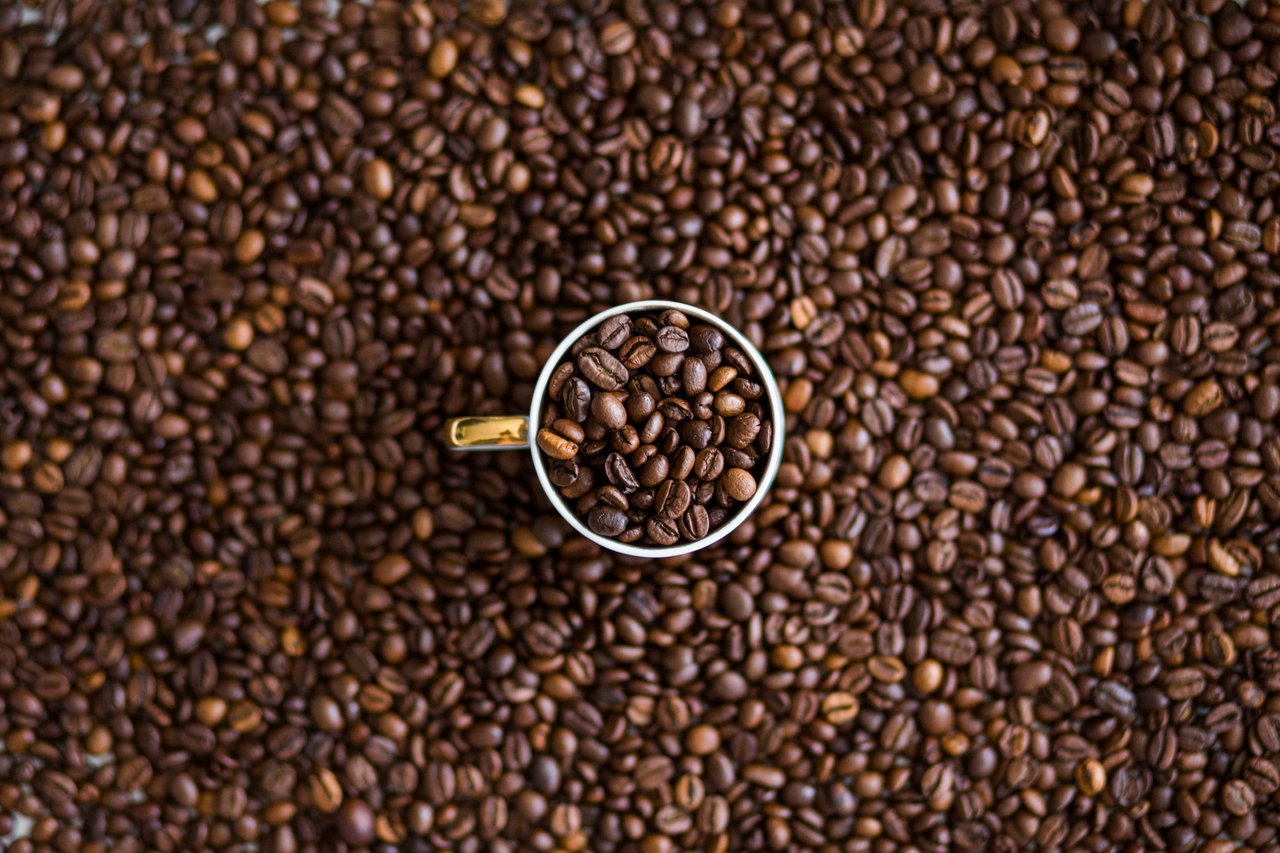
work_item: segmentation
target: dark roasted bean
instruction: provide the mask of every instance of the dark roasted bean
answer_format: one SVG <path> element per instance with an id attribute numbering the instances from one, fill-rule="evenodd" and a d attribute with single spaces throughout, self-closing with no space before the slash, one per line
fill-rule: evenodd
<path id="1" fill-rule="evenodd" d="M 599 506 L 592 510 L 588 515 L 588 523 L 592 531 L 604 536 L 616 536 L 625 530 L 628 522 L 627 515 L 619 509 L 613 507 Z"/>
<path id="2" fill-rule="evenodd" d="M 628 369 L 611 354 L 600 347 L 589 347 L 577 356 L 577 366 L 582 375 L 593 385 L 607 391 L 617 390 L 623 387 L 629 377 Z"/>
<path id="3" fill-rule="evenodd" d="M 601 324 L 597 337 L 598 345 L 610 351 L 618 349 L 631 335 L 632 325 L 631 319 L 628 315 L 622 314 L 609 318 Z"/>

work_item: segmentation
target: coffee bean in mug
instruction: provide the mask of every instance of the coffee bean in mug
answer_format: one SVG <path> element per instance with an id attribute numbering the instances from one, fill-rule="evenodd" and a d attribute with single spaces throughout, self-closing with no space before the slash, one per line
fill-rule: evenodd
<path id="1" fill-rule="evenodd" d="M 697 542 L 713 530 L 712 518 L 725 519 L 754 496 L 773 442 L 760 425 L 772 417 L 752 363 L 713 326 L 691 320 L 682 310 L 669 310 L 610 317 L 590 334 L 593 341 L 555 368 L 537 433 L 537 446 L 549 464 L 571 463 L 576 475 L 559 474 L 556 481 L 562 497 L 575 501 L 583 520 L 594 533 L 626 543 L 667 547 L 682 541 Z M 740 393 L 723 393 L 717 401 L 707 390 L 706 362 L 731 362 Z M 735 466 L 725 468 L 722 450 L 733 450 Z M 583 492 L 579 483 L 588 475 L 594 485 Z"/>

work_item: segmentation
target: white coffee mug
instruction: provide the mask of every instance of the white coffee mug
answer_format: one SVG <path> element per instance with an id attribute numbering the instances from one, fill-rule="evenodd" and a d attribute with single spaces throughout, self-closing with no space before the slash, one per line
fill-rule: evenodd
<path id="1" fill-rule="evenodd" d="M 527 415 L 457 417 L 446 422 L 446 446 L 457 451 L 526 450 L 530 452 L 539 482 L 554 507 L 573 529 L 603 548 L 617 553 L 640 557 L 660 558 L 687 554 L 719 542 L 745 521 L 762 502 L 780 467 L 784 442 L 784 418 L 781 396 L 776 379 L 766 360 L 744 335 L 721 318 L 703 309 L 680 302 L 664 300 L 646 300 L 617 306 L 592 316 L 567 335 L 551 354 L 539 375 Z M 590 529 L 550 482 L 543 454 L 530 439 L 533 425 L 541 422 L 549 382 L 553 374 L 575 343 L 607 319 L 617 315 L 667 311 L 672 308 L 691 318 L 714 327 L 743 352 L 751 363 L 763 387 L 773 434 L 763 473 L 753 496 L 735 509 L 733 514 L 704 538 L 670 546 L 650 546 L 625 543 L 599 535 Z"/>

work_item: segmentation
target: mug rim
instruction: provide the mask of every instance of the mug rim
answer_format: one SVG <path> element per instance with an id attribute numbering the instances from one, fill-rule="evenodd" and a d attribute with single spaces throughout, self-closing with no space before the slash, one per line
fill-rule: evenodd
<path id="1" fill-rule="evenodd" d="M 586 319 L 563 338 L 547 359 L 535 385 L 529 411 L 530 439 L 529 445 L 539 483 L 557 511 L 574 530 L 607 550 L 630 556 L 656 559 L 690 554 L 719 542 L 740 526 L 759 507 L 775 479 L 780 467 L 785 436 L 785 420 L 780 390 L 773 372 L 762 354 L 739 330 L 722 318 L 702 308 L 678 301 L 654 299 L 627 303 L 604 310 Z M 588 332 L 610 317 L 647 311 L 669 309 L 678 310 L 719 330 L 741 349 L 759 373 L 769 403 L 774 435 L 766 466 L 755 493 L 731 518 L 702 539 L 672 546 L 645 546 L 619 542 L 595 533 L 578 517 L 550 481 L 542 453 L 535 440 L 550 378 L 572 346 Z"/>

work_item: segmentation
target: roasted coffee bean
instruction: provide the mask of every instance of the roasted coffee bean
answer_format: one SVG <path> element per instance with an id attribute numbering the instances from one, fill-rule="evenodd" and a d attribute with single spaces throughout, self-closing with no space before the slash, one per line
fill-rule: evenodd
<path id="1" fill-rule="evenodd" d="M 670 308 L 661 312 L 656 321 L 659 326 L 672 326 L 681 330 L 688 331 L 690 324 L 688 317 L 684 312 L 677 308 Z"/>
<path id="2" fill-rule="evenodd" d="M 1133 764 L 1121 768 L 1112 773 L 1109 782 L 1109 788 L 1116 801 L 1121 807 L 1129 808 L 1137 804 L 1145 795 L 1150 785 L 1148 772 Z"/>
<path id="3" fill-rule="evenodd" d="M 668 478 L 670 471 L 670 462 L 666 456 L 659 453 L 650 457 L 647 461 L 643 463 L 637 471 L 637 479 L 642 486 L 649 487 L 656 487 Z"/>
<path id="4" fill-rule="evenodd" d="M 611 354 L 600 347 L 589 347 L 577 356 L 577 366 L 582 375 L 595 387 L 610 391 L 621 389 L 630 376 L 628 369 Z"/>
<path id="5" fill-rule="evenodd" d="M 678 480 L 667 480 L 658 487 L 655 497 L 654 510 L 660 515 L 670 518 L 679 518 L 690 505 L 691 493 L 688 484 Z"/>
<path id="6" fill-rule="evenodd" d="M 642 422 L 656 411 L 656 399 L 650 394 L 643 391 L 631 391 L 625 401 L 628 418 L 634 422 Z"/>
<path id="7" fill-rule="evenodd" d="M 1280 603 L 1280 574 L 1268 574 L 1250 581 L 1246 589 L 1246 595 L 1249 606 L 1255 610 L 1268 611 Z"/>
<path id="8" fill-rule="evenodd" d="M 587 419 L 593 399 L 589 386 L 582 378 L 574 376 L 570 378 L 565 382 L 559 399 L 564 412 L 572 420 L 583 424 Z"/>
<path id="9" fill-rule="evenodd" d="M 562 437 L 568 441 L 578 444 L 585 442 L 586 435 L 582 425 L 575 421 L 561 418 L 553 421 L 550 426 L 550 431 Z"/>
<path id="10" fill-rule="evenodd" d="M 679 527 L 681 535 L 686 539 L 695 541 L 706 537 L 710 531 L 710 522 L 708 513 L 705 507 L 696 504 L 689 507 L 680 518 Z"/>
<path id="11" fill-rule="evenodd" d="M 753 468 L 756 462 L 756 458 L 752 454 L 730 447 L 726 445 L 722 445 L 721 453 L 723 457 L 725 464 L 730 467 L 737 467 L 745 470 Z"/>
<path id="12" fill-rule="evenodd" d="M 696 457 L 694 450 L 690 447 L 684 446 L 673 451 L 670 457 L 670 475 L 672 479 L 683 481 L 687 479 L 692 472 Z"/>
<path id="13" fill-rule="evenodd" d="M 611 506 L 624 511 L 629 508 L 629 502 L 625 494 L 619 489 L 612 485 L 603 485 L 597 489 L 595 495 L 596 499 Z"/>
<path id="14" fill-rule="evenodd" d="M 659 439 L 666 428 L 666 420 L 664 416 L 661 412 L 655 412 L 641 422 L 639 434 L 640 441 L 646 445 L 651 445 Z"/>
<path id="15" fill-rule="evenodd" d="M 631 335 L 632 329 L 631 318 L 627 315 L 623 314 L 614 316 L 604 321 L 599 328 L 597 339 L 598 345 L 609 351 L 618 349 Z"/>
<path id="16" fill-rule="evenodd" d="M 672 385 L 678 381 L 677 376 L 682 370 L 685 357 L 681 352 L 660 352 L 648 363 L 647 368 L 653 375 L 661 380 L 667 380 Z"/>
<path id="17" fill-rule="evenodd" d="M 695 451 L 705 449 L 712 440 L 712 427 L 706 420 L 690 420 L 680 423 L 677 431 L 680 439 L 684 446 Z"/>
<path id="18" fill-rule="evenodd" d="M 639 489 L 640 485 L 637 481 L 634 474 L 626 460 L 620 453 L 613 453 L 608 456 L 605 463 L 605 474 L 609 482 L 618 488 L 625 494 L 629 494 Z"/>
<path id="19" fill-rule="evenodd" d="M 728 424 L 725 440 L 730 446 L 739 449 L 743 449 L 749 446 L 760 433 L 761 425 L 761 419 L 753 413 L 747 412 L 734 417 Z"/>
<path id="20" fill-rule="evenodd" d="M 1222 807 L 1232 815 L 1243 816 L 1253 812 L 1256 802 L 1256 792 L 1244 780 L 1234 779 L 1227 782 L 1223 788 L 1221 796 Z"/>
<path id="21" fill-rule="evenodd" d="M 731 367 L 718 367 L 712 371 L 708 379 L 707 388 L 713 392 L 719 392 L 729 385 L 737 378 L 738 372 L 737 368 Z"/>
<path id="22" fill-rule="evenodd" d="M 562 461 L 571 460 L 578 454 L 579 448 L 578 444 L 558 434 L 550 429 L 543 429 L 538 432 L 537 439 L 538 447 L 552 459 Z"/>
<path id="23" fill-rule="evenodd" d="M 971 636 L 944 629 L 937 632 L 930 640 L 930 648 L 933 656 L 946 663 L 958 666 L 968 664 L 973 658 L 977 651 L 977 644 Z"/>
<path id="24" fill-rule="evenodd" d="M 706 324 L 698 323 L 691 328 L 688 335 L 691 347 L 695 353 L 704 354 L 721 351 L 725 344 L 725 339 L 722 333 L 714 327 Z"/>
<path id="25" fill-rule="evenodd" d="M 707 387 L 707 373 L 704 361 L 696 357 L 685 358 L 682 367 L 682 382 L 685 393 L 692 395 L 700 395 Z"/>
<path id="26" fill-rule="evenodd" d="M 724 458 L 721 450 L 713 446 L 698 451 L 695 457 L 693 473 L 699 480 L 706 482 L 712 482 L 718 479 L 724 468 Z"/>
<path id="27" fill-rule="evenodd" d="M 1123 683 L 1114 679 L 1101 682 L 1094 692 L 1094 699 L 1100 711 L 1118 717 L 1128 717 L 1133 714 L 1136 707 L 1136 702 L 1133 691 Z"/>
<path id="28" fill-rule="evenodd" d="M 665 353 L 681 353 L 689 348 L 689 336 L 685 330 L 674 326 L 664 326 L 658 330 L 653 339 L 658 351 Z"/>
<path id="29" fill-rule="evenodd" d="M 739 468 L 730 468 L 724 472 L 722 481 L 725 491 L 734 501 L 745 501 L 749 499 L 756 493 L 757 483 L 749 471 Z"/>
<path id="30" fill-rule="evenodd" d="M 595 420 L 608 429 L 616 430 L 626 425 L 627 417 L 626 409 L 620 397 L 615 394 L 599 394 L 592 398 L 590 404 L 590 411 Z"/>
<path id="31" fill-rule="evenodd" d="M 326 767 L 316 771 L 310 778 L 309 794 L 312 806 L 323 813 L 334 813 L 340 808 L 343 802 L 343 791 L 340 781 L 335 773 Z"/>
<path id="32" fill-rule="evenodd" d="M 574 375 L 574 365 L 570 363 L 565 363 L 558 366 L 553 372 L 548 382 L 547 394 L 554 400 L 562 400 L 563 392 L 565 385 Z"/>
<path id="33" fill-rule="evenodd" d="M 648 520 L 645 526 L 645 532 L 648 539 L 656 545 L 665 547 L 676 543 L 680 538 L 680 531 L 675 522 L 668 518 L 656 517 Z"/>
<path id="34" fill-rule="evenodd" d="M 611 445 L 614 451 L 624 455 L 629 454 L 636 450 L 640 444 L 639 434 L 633 426 L 625 425 L 613 433 L 611 440 Z"/>
<path id="35" fill-rule="evenodd" d="M 597 506 L 588 515 L 588 524 L 592 531 L 604 536 L 612 537 L 618 535 L 626 529 L 628 522 L 627 515 L 618 508 L 607 506 Z"/>
<path id="36" fill-rule="evenodd" d="M 652 337 L 639 335 L 626 340 L 620 348 L 619 355 L 623 364 L 631 370 L 639 370 L 649 364 L 658 351 Z"/>
<path id="37" fill-rule="evenodd" d="M 658 410 L 670 423 L 675 424 L 686 421 L 694 417 L 692 404 L 688 401 L 677 397 L 667 397 L 659 403 Z"/>
<path id="38" fill-rule="evenodd" d="M 1165 675 L 1163 687 L 1166 695 L 1171 699 L 1178 701 L 1200 695 L 1206 687 L 1206 677 L 1202 671 L 1193 667 L 1183 667 L 1171 671 Z"/>
<path id="39" fill-rule="evenodd" d="M 746 401 L 741 395 L 731 392 L 720 392 L 713 398 L 713 409 L 717 415 L 728 418 L 735 417 L 745 411 Z"/>
<path id="40" fill-rule="evenodd" d="M 1255 757 L 1248 760 L 1245 766 L 1242 778 L 1256 794 L 1262 797 L 1270 796 L 1280 789 L 1280 772 L 1273 761 L 1262 757 Z"/>

